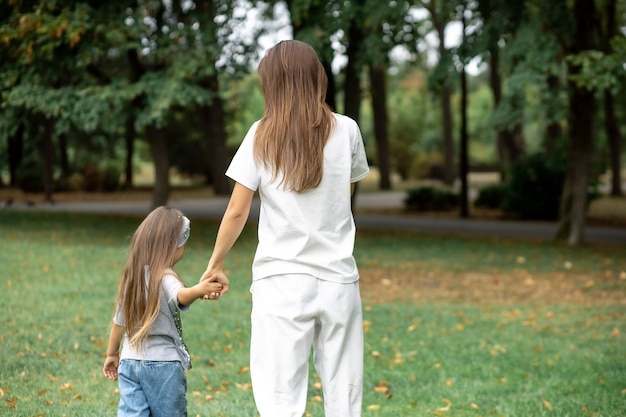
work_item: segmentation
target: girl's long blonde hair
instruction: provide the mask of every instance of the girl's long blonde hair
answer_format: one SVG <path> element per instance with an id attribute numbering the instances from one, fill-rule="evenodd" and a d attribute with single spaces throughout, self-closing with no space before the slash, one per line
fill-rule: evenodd
<path id="1" fill-rule="evenodd" d="M 127 261 L 123 270 L 119 286 L 116 305 L 121 307 L 126 334 L 131 345 L 141 349 L 151 326 L 158 316 L 160 307 L 160 298 L 159 289 L 165 271 L 173 265 L 178 239 L 183 226 L 183 216 L 181 212 L 169 207 L 159 207 L 151 212 L 139 226 L 132 237 Z M 146 279 L 146 269 L 148 269 L 149 282 Z"/>
<path id="2" fill-rule="evenodd" d="M 288 40 L 279 43 L 267 51 L 258 68 L 258 72 L 265 101 L 264 115 L 260 122 L 256 132 L 254 148 L 255 160 L 271 170 L 273 176 L 272 181 L 280 177 L 279 187 L 298 192 L 317 187 L 321 181 L 323 173 L 323 155 L 324 147 L 334 126 L 335 120 L 331 109 L 325 102 L 328 80 L 323 67 L 314 49 L 306 43 L 294 40 Z"/>

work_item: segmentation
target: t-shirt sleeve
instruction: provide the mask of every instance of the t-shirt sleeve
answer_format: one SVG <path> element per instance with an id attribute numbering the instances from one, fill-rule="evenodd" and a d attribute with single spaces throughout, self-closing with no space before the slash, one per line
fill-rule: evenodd
<path id="1" fill-rule="evenodd" d="M 113 318 L 113 323 L 117 324 L 116 325 L 124 327 L 124 319 L 122 313 L 122 306 L 118 303 L 116 306 Z"/>
<path id="2" fill-rule="evenodd" d="M 188 311 L 189 307 L 181 304 L 178 301 L 178 291 L 185 286 L 183 284 L 179 279 L 172 275 L 165 275 L 162 281 L 162 287 L 167 299 L 173 305 L 177 307 L 180 311 L 184 312 Z"/>
<path id="3" fill-rule="evenodd" d="M 351 132 L 352 158 L 352 163 L 350 181 L 352 183 L 358 182 L 365 177 L 369 173 L 369 169 L 362 136 L 358 125 L 354 122 Z"/>
<path id="4" fill-rule="evenodd" d="M 254 138 L 258 124 L 256 121 L 248 131 L 232 160 L 226 172 L 226 176 L 230 178 L 251 190 L 256 191 L 258 188 L 261 180 L 261 176 L 254 158 L 253 150 Z"/>

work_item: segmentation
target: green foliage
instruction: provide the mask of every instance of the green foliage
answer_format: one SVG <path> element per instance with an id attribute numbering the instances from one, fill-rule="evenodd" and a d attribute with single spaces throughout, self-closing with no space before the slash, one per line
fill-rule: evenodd
<path id="1" fill-rule="evenodd" d="M 480 207 L 492 209 L 499 209 L 503 207 L 503 202 L 507 200 L 509 189 L 508 185 L 499 183 L 495 184 L 489 185 L 480 189 L 477 197 L 474 203 L 475 207 Z"/>
<path id="2" fill-rule="evenodd" d="M 458 207 L 459 201 L 459 197 L 455 192 L 445 189 L 437 187 L 419 187 L 407 191 L 407 196 L 404 201 L 406 208 L 411 211 L 441 211 L 452 210 Z"/>
<path id="3" fill-rule="evenodd" d="M 3 6 L 0 21 L 0 40 L 3 45 L 0 57 L 0 102 L 3 110 L 0 122 L 0 135 L 11 135 L 11 126 L 27 125 L 35 118 L 51 118 L 54 123 L 54 137 L 67 134 L 70 154 L 78 159 L 70 161 L 72 170 L 77 170 L 94 156 L 98 160 L 112 155 L 98 146 L 103 135 L 111 146 L 122 139 L 129 119 L 141 139 L 147 126 L 164 127 L 173 119 L 173 113 L 183 111 L 193 113 L 197 107 L 210 103 L 214 96 L 222 93 L 205 84 L 205 78 L 219 70 L 228 71 L 231 76 L 245 69 L 256 52 L 251 43 L 257 30 L 253 30 L 249 40 L 233 35 L 233 29 L 246 15 L 234 12 L 235 1 L 205 1 L 196 3 L 194 7 L 176 2 L 114 2 L 64 1 L 52 2 L 42 0 L 31 2 L 12 2 Z M 39 132 L 28 130 L 23 141 L 35 141 Z M 91 147 L 91 152 L 81 152 Z"/>
<path id="4" fill-rule="evenodd" d="M 579 88 L 586 88 L 601 93 L 607 90 L 614 95 L 618 93 L 624 80 L 624 56 L 620 53 L 607 54 L 598 50 L 590 50 L 566 57 L 567 61 L 581 70 L 578 73 L 569 75 L 569 79 L 573 81 Z M 619 45 L 618 41 L 615 45 Z"/>

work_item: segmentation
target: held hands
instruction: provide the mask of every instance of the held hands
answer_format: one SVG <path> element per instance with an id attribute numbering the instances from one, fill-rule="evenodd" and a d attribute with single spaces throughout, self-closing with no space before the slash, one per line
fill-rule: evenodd
<path id="1" fill-rule="evenodd" d="M 214 285 L 219 285 L 219 288 L 206 293 L 203 299 L 209 299 L 213 300 L 217 299 L 222 295 L 228 292 L 229 288 L 229 281 L 228 279 L 222 270 L 213 270 L 208 268 L 204 273 L 200 279 L 200 283 L 206 282 L 210 282 Z"/>
<path id="2" fill-rule="evenodd" d="M 215 279 L 208 279 L 202 280 L 196 285 L 202 294 L 204 294 L 201 299 L 209 299 L 214 300 L 219 299 L 220 293 L 223 289 L 223 284 L 219 282 Z"/>

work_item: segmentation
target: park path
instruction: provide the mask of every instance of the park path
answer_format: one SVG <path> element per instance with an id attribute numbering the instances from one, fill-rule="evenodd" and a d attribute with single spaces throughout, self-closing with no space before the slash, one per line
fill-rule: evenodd
<path id="1" fill-rule="evenodd" d="M 391 214 L 377 214 L 376 211 L 395 210 L 402 207 L 405 193 L 401 191 L 390 191 L 392 192 L 361 193 L 356 196 L 355 222 L 360 230 L 382 230 L 415 233 L 453 235 L 546 241 L 553 239 L 556 231 L 556 222 L 541 222 L 450 218 L 436 218 Z M 33 205 L 14 205 L 12 209 L 29 210 L 119 214 L 143 216 L 150 211 L 150 201 L 117 201 L 115 202 L 74 202 L 40 203 Z M 179 209 L 192 219 L 220 220 L 228 202 L 228 197 L 212 197 L 204 199 L 186 199 L 171 201 L 169 205 Z M 587 226 L 586 231 L 586 241 L 595 244 L 626 245 L 626 228 L 597 227 Z M 254 222 L 258 219 L 259 201 L 254 199 L 249 221 Z"/>

